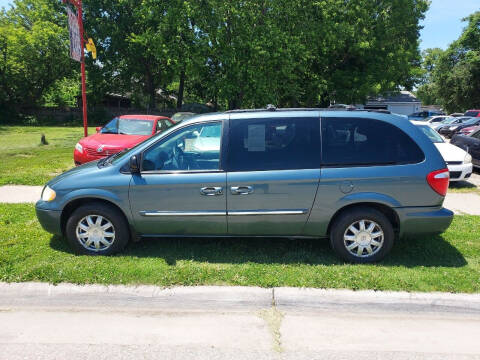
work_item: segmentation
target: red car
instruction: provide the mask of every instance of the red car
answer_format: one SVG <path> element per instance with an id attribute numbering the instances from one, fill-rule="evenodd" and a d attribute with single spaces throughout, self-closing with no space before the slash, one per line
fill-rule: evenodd
<path id="1" fill-rule="evenodd" d="M 74 161 L 77 166 L 87 162 L 97 160 L 119 152 L 127 148 L 130 148 L 159 132 L 164 131 L 175 124 L 170 118 L 162 116 L 140 115 L 125 115 L 114 118 L 102 128 L 97 126 L 97 133 L 93 135 L 83 138 L 75 145 L 74 156 Z"/>
<path id="2" fill-rule="evenodd" d="M 464 116 L 473 117 L 480 117 L 480 110 L 469 110 L 465 112 Z"/>
<path id="3" fill-rule="evenodd" d="M 469 135 L 479 130 L 480 130 L 480 126 L 472 126 L 464 128 L 459 131 L 459 134 L 465 135 Z"/>

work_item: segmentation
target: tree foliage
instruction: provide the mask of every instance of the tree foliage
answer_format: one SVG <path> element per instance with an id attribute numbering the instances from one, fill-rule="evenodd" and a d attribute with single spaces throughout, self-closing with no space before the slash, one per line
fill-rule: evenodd
<path id="1" fill-rule="evenodd" d="M 418 90 L 418 94 L 425 102 L 441 104 L 448 112 L 463 111 L 471 108 L 480 108 L 480 11 L 478 11 L 463 20 L 468 23 L 460 37 L 449 46 L 447 50 L 433 49 L 425 53 L 424 58 L 425 67 L 428 74 L 423 84 Z"/>
<path id="2" fill-rule="evenodd" d="M 18 104 L 36 105 L 40 103 L 44 95 L 58 79 L 71 76 L 73 71 L 72 64 L 68 57 L 68 33 L 63 7 L 58 4 L 48 0 L 14 0 L 12 9 L 0 11 L 0 106 L 10 106 Z"/>
<path id="3" fill-rule="evenodd" d="M 380 1 L 348 0 L 246 0 L 239 1 L 205 0 L 84 0 L 85 30 L 96 41 L 98 57 L 97 62 L 87 56 L 88 88 L 91 102 L 99 102 L 106 92 L 130 94 L 137 104 L 152 108 L 157 105 L 159 89 L 164 94 L 173 93 L 179 97 L 178 106 L 184 101 L 209 102 L 218 108 L 262 107 L 269 103 L 281 106 L 310 106 L 327 105 L 332 101 L 350 103 L 361 102 L 369 95 L 404 88 L 410 89 L 421 79 L 420 56 L 418 48 L 419 24 L 428 7 L 428 0 L 384 0 Z M 67 77 L 72 79 L 71 62 L 67 60 L 65 15 L 61 3 L 47 0 L 15 0 L 14 8 L 30 9 L 31 4 L 39 4 L 48 8 L 48 25 L 42 33 L 52 42 L 47 52 L 61 59 L 63 73 L 51 70 L 50 83 L 42 85 L 43 91 Z M 14 37 L 22 33 L 22 28 L 12 20 L 15 9 L 2 14 L 2 35 L 10 27 L 9 44 L 15 41 Z M 52 61 L 50 56 L 38 68 L 43 74 Z M 33 22 L 42 22 L 36 14 L 28 13 Z M 17 48 L 19 56 L 26 49 L 8 44 L 8 48 Z"/>

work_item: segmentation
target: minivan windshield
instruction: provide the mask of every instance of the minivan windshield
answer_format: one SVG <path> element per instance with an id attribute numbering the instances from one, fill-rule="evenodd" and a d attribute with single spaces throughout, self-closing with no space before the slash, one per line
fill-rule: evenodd
<path id="1" fill-rule="evenodd" d="M 440 135 L 428 125 L 418 125 L 418 128 L 434 143 L 443 143 L 444 141 Z"/>

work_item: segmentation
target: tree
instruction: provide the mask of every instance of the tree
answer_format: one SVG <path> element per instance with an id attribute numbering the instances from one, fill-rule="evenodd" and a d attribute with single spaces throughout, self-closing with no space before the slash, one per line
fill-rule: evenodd
<path id="1" fill-rule="evenodd" d="M 177 108 L 185 101 L 211 102 L 217 108 L 263 107 L 269 103 L 284 107 L 295 106 L 324 106 L 333 101 L 351 103 L 360 102 L 370 95 L 402 88 L 410 89 L 421 80 L 420 57 L 418 47 L 419 23 L 428 7 L 428 0 L 388 0 L 376 1 L 354 0 L 254 0 L 234 1 L 212 0 L 84 0 L 85 28 L 88 35 L 94 39 L 98 49 L 98 61 L 87 57 L 88 92 L 92 103 L 98 103 L 106 92 L 131 94 L 137 106 L 155 108 L 158 91 L 177 94 Z M 32 21 L 45 27 L 38 29 L 38 39 L 23 50 L 22 55 L 36 48 L 46 52 L 46 58 L 34 58 L 38 65 L 30 70 L 52 75 L 47 83 L 33 84 L 31 97 L 37 104 L 43 93 L 52 94 L 51 86 L 72 90 L 59 79 L 75 76 L 67 56 L 67 36 L 64 7 L 59 0 L 15 0 L 14 9 L 1 16 L 0 48 L 3 53 L 12 52 L 3 63 L 12 60 L 4 70 L 2 92 L 7 93 L 14 69 L 24 67 L 20 53 L 12 57 L 16 50 L 29 43 L 26 38 L 32 36 L 28 27 Z M 32 83 L 27 77 L 15 83 L 26 87 L 15 92 L 22 95 Z M 34 10 L 36 15 L 28 21 L 17 13 L 31 14 Z M 15 37 L 17 45 L 2 46 L 7 37 L 10 44 Z"/>
<path id="2" fill-rule="evenodd" d="M 437 86 L 434 80 L 434 76 L 435 70 L 440 58 L 444 52 L 441 48 L 431 48 L 423 51 L 422 56 L 422 75 L 420 83 L 416 93 L 417 97 L 421 100 L 423 104 L 428 105 L 440 105 L 441 103 L 438 98 L 437 91 Z"/>
<path id="3" fill-rule="evenodd" d="M 14 0 L 12 9 L 0 11 L 0 106 L 13 106 L 27 104 L 31 106 L 40 104 L 44 94 L 58 80 L 73 76 L 73 61 L 69 60 L 68 49 L 68 31 L 66 25 L 66 18 L 60 5 L 47 0 Z"/>
<path id="4" fill-rule="evenodd" d="M 433 81 L 439 100 L 449 112 L 458 111 L 463 111 L 470 108 L 476 108 L 480 107 L 480 69 L 480 11 L 478 11 L 463 20 L 469 22 L 459 39 L 452 43 L 446 51 L 439 57 L 433 73 Z"/>

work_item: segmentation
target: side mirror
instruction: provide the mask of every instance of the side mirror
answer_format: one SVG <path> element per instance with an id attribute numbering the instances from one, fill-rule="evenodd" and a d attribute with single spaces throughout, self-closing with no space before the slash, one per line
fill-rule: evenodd
<path id="1" fill-rule="evenodd" d="M 140 166 L 139 161 L 136 155 L 133 155 L 130 159 L 129 166 L 130 164 L 130 172 L 133 174 L 139 174 L 140 172 Z"/>
<path id="2" fill-rule="evenodd" d="M 100 127 L 96 127 L 96 131 L 97 133 L 101 131 L 102 129 L 102 127 L 98 126 Z"/>

